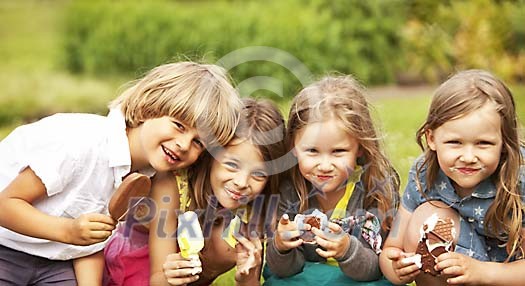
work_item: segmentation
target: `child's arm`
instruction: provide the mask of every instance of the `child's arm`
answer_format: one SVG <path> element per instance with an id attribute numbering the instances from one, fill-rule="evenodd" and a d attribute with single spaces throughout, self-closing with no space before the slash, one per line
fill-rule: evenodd
<path id="1" fill-rule="evenodd" d="M 179 208 L 179 195 L 176 180 L 172 172 L 166 173 L 157 173 L 153 180 L 151 193 L 150 195 L 155 204 L 156 209 L 156 213 L 150 224 L 149 241 L 150 267 L 150 285 L 169 285 L 163 270 L 163 266 L 169 254 L 177 253 L 177 248 L 176 233 L 178 221 L 176 212 Z"/>
<path id="2" fill-rule="evenodd" d="M 85 257 L 74 259 L 73 264 L 76 278 L 78 286 L 93 286 L 102 285 L 102 281 L 104 264 L 104 260 L 103 251 L 98 252 L 93 254 Z"/>
<path id="3" fill-rule="evenodd" d="M 287 277 L 301 272 L 304 266 L 305 260 L 303 252 L 297 249 L 302 246 L 303 240 L 299 238 L 300 232 L 297 227 L 297 224 L 289 220 L 288 215 L 284 214 L 279 221 L 276 232 L 274 234 L 274 238 L 268 240 L 267 247 L 267 262 L 270 269 L 274 274 L 280 277 Z"/>
<path id="4" fill-rule="evenodd" d="M 452 276 L 446 280 L 449 285 L 491 285 L 495 286 L 502 285 L 506 285 L 510 286 L 517 285 L 523 285 L 524 281 L 523 274 L 525 270 L 525 260 L 523 259 L 508 263 L 488 262 L 480 261 L 465 255 L 453 252 L 448 252 L 437 257 L 436 269 L 441 270 L 443 274 Z M 525 237 L 525 230 L 522 230 L 522 237 Z M 525 248 L 525 241 L 521 246 Z"/>
<path id="5" fill-rule="evenodd" d="M 106 240 L 111 234 L 117 222 L 110 217 L 102 214 L 85 214 L 75 219 L 51 216 L 40 211 L 33 206 L 32 203 L 47 197 L 46 187 L 35 173 L 27 166 L 0 194 L 0 225 L 11 230 L 28 236 L 77 245 L 89 245 Z"/>
<path id="6" fill-rule="evenodd" d="M 404 252 L 404 244 L 405 236 L 409 221 L 412 214 L 402 206 L 400 206 L 395 217 L 392 228 L 383 246 L 383 250 L 379 257 L 379 262 L 381 270 L 386 278 L 394 284 L 405 284 L 414 281 L 416 277 L 420 272 L 419 267 L 413 262 L 405 262 L 401 259 L 412 255 Z"/>

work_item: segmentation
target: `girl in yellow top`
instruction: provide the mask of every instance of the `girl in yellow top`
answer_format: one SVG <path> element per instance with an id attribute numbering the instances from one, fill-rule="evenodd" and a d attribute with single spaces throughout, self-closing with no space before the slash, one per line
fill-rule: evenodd
<path id="1" fill-rule="evenodd" d="M 234 138 L 223 148 L 213 149 L 196 165 L 191 181 L 191 187 L 194 204 L 189 207 L 200 213 L 205 239 L 205 245 L 197 262 L 183 258 L 178 249 L 174 235 L 168 239 L 157 238 L 149 241 L 152 252 L 151 270 L 152 280 L 160 285 L 183 285 L 194 282 L 203 285 L 209 284 L 219 275 L 236 266 L 235 280 L 237 285 L 259 285 L 262 260 L 262 243 L 261 238 L 264 234 L 265 223 L 273 221 L 274 214 L 266 212 L 266 202 L 272 199 L 271 195 L 278 192 L 280 165 L 278 159 L 284 155 L 284 121 L 278 109 L 270 102 L 245 98 L 240 122 Z M 172 210 L 177 207 L 177 200 L 165 200 L 160 209 L 169 210 L 166 215 L 164 229 L 172 233 L 176 230 L 177 213 Z M 160 199 L 173 193 L 173 183 L 167 182 L 163 188 L 155 189 L 152 197 Z M 161 242 L 157 245 L 151 245 L 155 241 Z M 265 227 L 271 230 L 271 225 Z"/>

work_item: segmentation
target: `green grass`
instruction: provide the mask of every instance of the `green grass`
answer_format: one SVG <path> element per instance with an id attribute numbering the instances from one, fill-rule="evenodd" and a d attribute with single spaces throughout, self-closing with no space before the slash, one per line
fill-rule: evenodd
<path id="1" fill-rule="evenodd" d="M 385 150 L 399 174 L 401 179 L 401 185 L 400 190 L 403 191 L 408 177 L 408 172 L 413 162 L 420 153 L 420 149 L 415 140 L 415 133 L 425 118 L 430 100 L 430 95 L 425 94 L 416 97 L 402 98 L 393 98 L 383 99 L 373 102 L 377 114 L 379 125 L 384 137 Z"/>

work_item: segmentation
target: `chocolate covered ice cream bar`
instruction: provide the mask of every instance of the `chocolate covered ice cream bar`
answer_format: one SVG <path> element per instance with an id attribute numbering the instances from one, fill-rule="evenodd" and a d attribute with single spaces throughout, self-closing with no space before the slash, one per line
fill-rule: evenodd
<path id="1" fill-rule="evenodd" d="M 151 185 L 151 181 L 149 177 L 143 174 L 137 173 L 132 173 L 124 178 L 122 182 L 109 201 L 108 208 L 110 216 L 116 220 L 124 219 L 129 210 L 137 206 L 140 202 L 138 199 L 135 204 L 130 206 L 130 202 L 131 198 L 146 197 L 149 195 Z"/>
<path id="2" fill-rule="evenodd" d="M 328 225 L 328 221 L 327 216 L 323 213 L 316 209 L 311 214 L 305 215 L 300 214 L 296 215 L 294 221 L 297 225 L 298 229 L 302 232 L 300 238 L 306 243 L 311 243 L 311 244 L 315 243 L 315 235 L 309 230 L 305 230 L 305 224 L 309 224 L 312 228 L 314 227 L 323 230 Z"/>
<path id="3" fill-rule="evenodd" d="M 434 269 L 435 263 L 435 259 L 441 254 L 447 252 L 454 251 L 454 241 L 455 235 L 454 221 L 449 218 L 439 218 L 436 213 L 434 214 L 425 221 L 420 231 L 421 236 L 417 246 L 416 253 L 417 254 L 421 255 L 421 268 L 424 272 L 435 276 L 440 273 Z"/>

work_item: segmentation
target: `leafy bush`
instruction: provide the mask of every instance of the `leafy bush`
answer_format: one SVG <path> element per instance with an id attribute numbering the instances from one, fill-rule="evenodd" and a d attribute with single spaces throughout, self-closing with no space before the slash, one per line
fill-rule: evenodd
<path id="1" fill-rule="evenodd" d="M 174 1 L 111 1 L 72 2 L 67 12 L 64 37 L 65 61 L 69 70 L 94 74 L 105 73 L 128 73 L 139 70 L 144 71 L 164 62 L 180 59 L 181 55 L 194 59 L 204 58 L 208 61 L 213 61 L 241 48 L 263 46 L 279 49 L 298 59 L 314 76 L 334 70 L 353 74 L 366 83 L 379 83 L 392 82 L 395 77 L 395 59 L 399 52 L 398 28 L 403 22 L 399 13 L 392 13 L 392 7 L 400 6 L 401 1 L 334 1 L 314 1 L 308 2 L 297 0 L 283 1 L 271 0 L 266 2 L 250 1 L 239 1 L 234 4 L 221 1 L 178 2 Z M 285 67 L 266 61 L 251 61 L 239 65 L 232 69 L 233 76 L 239 82 L 254 76 L 265 76 L 275 78 L 282 82 L 284 96 L 292 96 L 301 86 L 301 82 Z M 281 95 L 274 92 L 260 91 L 263 96 L 277 97 Z M 248 89 L 257 89 L 253 83 Z"/>
<path id="2" fill-rule="evenodd" d="M 440 82 L 444 78 L 458 69 L 479 68 L 491 70 L 500 77 L 508 81 L 525 79 L 525 29 L 522 24 L 525 19 L 524 1 L 495 1 L 487 0 L 465 1 L 451 1 L 435 2 L 431 5 L 429 0 L 410 0 L 412 10 L 407 15 L 414 15 L 407 23 L 403 30 L 403 49 L 405 53 L 406 67 L 405 72 L 430 82 Z M 435 11 L 433 15 L 428 14 L 428 7 L 434 7 Z"/>

